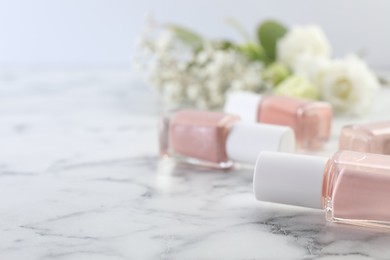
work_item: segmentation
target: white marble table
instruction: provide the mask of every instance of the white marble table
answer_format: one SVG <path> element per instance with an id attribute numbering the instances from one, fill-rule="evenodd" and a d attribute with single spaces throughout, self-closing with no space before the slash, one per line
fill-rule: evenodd
<path id="1" fill-rule="evenodd" d="M 152 94 L 139 80 L 132 79 L 126 69 L 64 70 L 2 70 L 0 76 L 0 259 L 231 259 L 390 259 L 390 233 L 345 226 L 327 224 L 321 211 L 256 202 L 252 194 L 252 172 L 248 170 L 225 172 L 199 170 L 158 162 L 156 119 L 159 112 Z M 371 115 L 358 119 L 362 121 L 390 118 L 389 90 L 383 90 Z M 341 125 L 353 119 L 338 118 L 335 123 L 333 139 L 322 153 L 326 155 L 335 150 L 338 131 Z"/>

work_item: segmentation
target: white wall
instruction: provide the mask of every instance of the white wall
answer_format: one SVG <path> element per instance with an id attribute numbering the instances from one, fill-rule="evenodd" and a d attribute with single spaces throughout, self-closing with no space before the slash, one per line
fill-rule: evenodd
<path id="1" fill-rule="evenodd" d="M 250 30 L 260 21 L 267 18 L 277 18 L 289 25 L 294 24 L 316 23 L 322 26 L 333 44 L 336 56 L 352 51 L 365 50 L 367 59 L 371 65 L 377 68 L 390 68 L 390 14 L 390 1 L 382 0 L 333 0 L 323 1 L 291 0 L 277 1 L 245 0 L 224 1 L 220 0 L 211 1 L 207 0 L 190 1 L 178 0 L 145 1 L 107 0 L 0 0 L 0 65 L 13 64 L 31 65 L 60 64 L 70 65 L 79 64 L 128 64 L 132 53 L 134 38 L 143 25 L 146 14 L 151 11 L 157 19 L 164 22 L 173 22 L 189 26 L 211 37 L 225 37 L 240 39 L 236 32 L 225 23 L 225 17 L 234 17 Z"/>

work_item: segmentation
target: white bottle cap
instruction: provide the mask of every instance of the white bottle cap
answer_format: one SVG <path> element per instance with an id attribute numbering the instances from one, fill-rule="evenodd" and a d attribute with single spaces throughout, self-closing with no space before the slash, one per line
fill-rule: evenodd
<path id="1" fill-rule="evenodd" d="M 324 173 L 328 159 L 323 157 L 293 154 L 269 152 L 261 152 L 257 160 L 254 172 L 254 191 L 256 199 L 264 201 L 280 203 L 313 208 L 318 208 L 322 209 L 322 189 Z"/>
<path id="2" fill-rule="evenodd" d="M 238 122 L 233 125 L 231 130 L 227 139 L 226 148 L 228 158 L 234 161 L 251 164 L 254 165 L 258 156 L 261 151 L 273 151 L 294 152 L 295 148 L 295 138 L 293 130 L 288 127 L 254 123 L 244 122 Z"/>
<path id="3" fill-rule="evenodd" d="M 258 111 L 262 96 L 254 93 L 242 91 L 237 91 L 239 92 L 234 92 L 228 95 L 224 108 L 224 112 L 227 113 L 236 115 L 240 116 L 243 121 L 253 122 L 257 122 L 257 117 Z"/>

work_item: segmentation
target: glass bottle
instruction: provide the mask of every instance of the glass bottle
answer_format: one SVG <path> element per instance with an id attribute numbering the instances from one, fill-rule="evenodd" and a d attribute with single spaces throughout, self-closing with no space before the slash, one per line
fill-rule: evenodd
<path id="1" fill-rule="evenodd" d="M 260 153 L 255 169 L 254 178 L 254 193 L 258 200 L 315 208 L 324 209 L 326 213 L 326 219 L 331 222 L 335 222 L 365 226 L 373 226 L 390 227 L 390 157 L 385 155 L 373 154 L 350 151 L 339 151 L 331 159 L 305 155 L 265 152 Z"/>
<path id="2" fill-rule="evenodd" d="M 383 154 L 390 155 L 390 122 L 379 122 L 381 123 L 376 123 L 345 126 L 341 131 L 339 142 L 340 149 L 358 151 L 362 152 Z"/>
<path id="3" fill-rule="evenodd" d="M 232 166 L 234 161 L 241 163 L 254 165 L 259 152 L 263 150 L 293 152 L 295 148 L 295 139 L 293 131 L 287 127 L 276 126 L 253 123 L 241 122 L 238 116 L 218 112 L 214 112 L 194 110 L 180 110 L 162 118 L 160 125 L 160 155 L 163 157 L 169 157 L 184 162 L 220 168 L 228 168 Z"/>
<path id="4" fill-rule="evenodd" d="M 331 105 L 325 102 L 313 101 L 282 96 L 264 96 L 247 92 L 236 92 L 229 95 L 225 105 L 224 112 L 238 115 L 247 121 L 287 126 L 291 127 L 294 130 L 298 145 L 303 148 L 312 149 L 319 149 L 330 138 L 332 119 L 332 110 Z"/>

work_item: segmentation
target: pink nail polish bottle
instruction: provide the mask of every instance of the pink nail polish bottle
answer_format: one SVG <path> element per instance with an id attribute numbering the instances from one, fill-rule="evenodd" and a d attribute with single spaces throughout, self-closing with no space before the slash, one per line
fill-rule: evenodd
<path id="1" fill-rule="evenodd" d="M 362 152 L 383 154 L 390 155 L 390 122 L 382 122 L 378 123 L 355 125 L 345 126 L 341 131 L 339 142 L 340 149 L 346 150 L 350 150 Z"/>
<path id="2" fill-rule="evenodd" d="M 189 163 L 219 168 L 228 168 L 232 166 L 234 162 L 254 165 L 259 152 L 263 150 L 293 152 L 295 148 L 295 138 L 292 129 L 285 127 L 244 122 L 241 122 L 238 116 L 218 112 L 214 112 L 191 110 L 181 110 L 162 118 L 160 129 L 160 155 L 164 157 L 166 156 Z"/>
<path id="3" fill-rule="evenodd" d="M 271 152 L 261 152 L 257 160 L 254 175 L 254 192 L 257 199 L 263 201 L 273 202 L 320 209 L 326 209 L 326 219 L 331 222 L 335 222 L 366 226 L 383 226 L 390 227 L 390 157 L 385 155 L 373 154 L 350 151 L 339 151 L 330 159 L 305 155 L 279 153 Z"/>
<path id="4" fill-rule="evenodd" d="M 289 97 L 279 96 L 264 96 L 247 92 L 236 92 L 229 95 L 225 105 L 224 112 L 232 114 L 239 115 L 242 119 L 246 121 L 288 126 L 294 130 L 298 145 L 303 148 L 312 149 L 318 149 L 322 147 L 323 143 L 329 139 L 330 135 L 332 120 L 332 108 L 327 102 L 311 101 Z"/>

